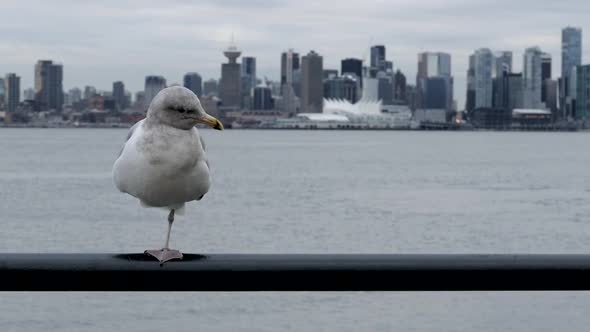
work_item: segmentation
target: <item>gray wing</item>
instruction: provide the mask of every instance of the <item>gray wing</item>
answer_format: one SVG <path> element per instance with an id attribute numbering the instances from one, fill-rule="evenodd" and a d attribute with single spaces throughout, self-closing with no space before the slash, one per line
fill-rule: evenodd
<path id="1" fill-rule="evenodd" d="M 206 146 L 204 141 L 202 137 L 202 136 L 199 135 L 200 142 L 204 152 L 206 152 Z M 210 166 L 208 159 L 205 153 L 205 161 L 207 166 L 209 170 L 211 169 Z"/>
<path id="2" fill-rule="evenodd" d="M 200 142 L 204 152 L 206 152 L 206 146 L 204 141 L 202 137 L 202 136 L 199 135 Z M 211 169 L 210 166 L 208 159 L 206 156 L 206 153 L 204 154 L 205 158 L 205 162 L 209 170 Z M 205 194 L 204 194 L 198 198 L 197 201 L 199 201 L 203 198 Z"/>
<path id="3" fill-rule="evenodd" d="M 136 122 L 130 129 L 129 131 L 125 142 L 121 148 L 120 153 L 119 151 L 118 157 L 120 157 L 124 149 L 126 143 L 132 136 L 135 130 L 143 121 L 143 120 Z"/>

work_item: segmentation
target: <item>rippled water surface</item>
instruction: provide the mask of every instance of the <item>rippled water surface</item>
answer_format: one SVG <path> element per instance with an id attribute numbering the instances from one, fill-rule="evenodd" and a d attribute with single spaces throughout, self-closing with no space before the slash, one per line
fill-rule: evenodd
<path id="1" fill-rule="evenodd" d="M 202 201 L 188 204 L 186 214 L 173 225 L 172 245 L 186 252 L 221 253 L 586 253 L 590 247 L 590 133 L 288 131 L 203 131 L 213 172 L 213 187 Z M 583 292 L 561 293 L 526 292 L 426 293 L 350 293 L 0 293 L 0 331 L 66 330 L 185 331 L 322 331 L 448 330 L 453 331 L 528 331 L 585 330 L 590 323 L 590 294 Z M 137 252 L 162 246 L 166 228 L 165 211 L 141 208 L 136 199 L 118 192 L 111 181 L 111 168 L 126 135 L 126 129 L 0 129 L 0 252 Z"/>

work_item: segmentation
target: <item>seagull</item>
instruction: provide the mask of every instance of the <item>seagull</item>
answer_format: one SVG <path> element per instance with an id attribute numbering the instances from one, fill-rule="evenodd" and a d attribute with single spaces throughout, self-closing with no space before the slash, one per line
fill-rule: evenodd
<path id="1" fill-rule="evenodd" d="M 126 141 L 113 166 L 113 179 L 116 187 L 121 191 L 139 199 L 141 206 L 163 208 L 168 211 L 168 228 L 164 248 L 157 250 L 146 250 L 145 253 L 157 259 L 161 264 L 172 259 L 182 259 L 182 253 L 169 247 L 171 230 L 175 214 L 183 215 L 185 202 L 201 200 L 208 191 L 211 184 L 209 163 L 205 151 L 205 144 L 195 125 L 202 123 L 218 130 L 223 130 L 223 125 L 219 120 L 207 114 L 201 105 L 198 97 L 189 89 L 179 86 L 171 86 L 162 90 L 153 98 L 148 109 L 146 118 L 136 123 L 130 130 Z"/>

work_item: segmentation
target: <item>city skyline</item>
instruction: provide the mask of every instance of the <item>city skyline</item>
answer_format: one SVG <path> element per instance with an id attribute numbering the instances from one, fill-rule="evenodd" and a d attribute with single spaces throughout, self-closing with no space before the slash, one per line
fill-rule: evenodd
<path id="1" fill-rule="evenodd" d="M 155 74 L 164 76 L 169 84 L 180 83 L 187 72 L 198 72 L 204 80 L 221 78 L 220 65 L 224 60 L 221 50 L 226 48 L 233 32 L 243 56 L 257 57 L 257 75 L 278 81 L 280 77 L 280 53 L 292 48 L 302 55 L 314 50 L 324 57 L 324 69 L 339 69 L 341 59 L 360 58 L 370 63 L 370 46 L 383 44 L 387 50 L 387 59 L 394 62 L 394 70 L 401 69 L 410 85 L 415 81 L 417 54 L 426 51 L 450 53 L 452 57 L 452 74 L 454 78 L 454 98 L 460 107 L 465 104 L 466 78 L 469 56 L 474 50 L 485 47 L 495 50 L 511 50 L 514 56 L 514 73 L 522 70 L 522 57 L 526 48 L 537 46 L 552 55 L 554 68 L 561 68 L 561 28 L 573 26 L 589 30 L 583 14 L 590 6 L 583 1 L 537 6 L 539 2 L 522 1 L 503 9 L 501 4 L 489 2 L 476 3 L 453 1 L 442 4 L 427 0 L 416 4 L 405 1 L 374 2 L 381 10 L 366 8 L 354 2 L 344 2 L 336 8 L 319 3 L 313 15 L 291 27 L 286 20 L 304 16 L 292 1 L 249 2 L 247 6 L 236 1 L 206 2 L 198 5 L 179 2 L 163 6 L 148 1 L 140 6 L 133 1 L 122 4 L 107 1 L 91 10 L 74 2 L 58 2 L 48 6 L 45 2 L 34 1 L 23 4 L 10 0 L 0 7 L 8 18 L 0 23 L 7 35 L 0 44 L 3 50 L 0 73 L 14 72 L 21 77 L 21 91 L 33 86 L 33 63 L 40 59 L 51 59 L 64 65 L 64 90 L 91 85 L 101 90 L 109 90 L 114 81 L 123 81 L 130 92 L 143 90 L 145 76 Z M 48 20 L 65 16 L 64 8 L 74 11 L 84 8 L 84 12 L 67 22 L 88 19 L 88 24 L 77 25 Z M 134 34 L 137 27 L 146 27 L 141 18 L 148 18 L 161 29 L 148 37 Z M 244 21 L 241 16 L 244 12 L 269 19 Z M 16 19 L 26 11 L 29 18 L 25 24 Z M 588 60 L 588 48 L 584 48 L 583 62 Z M 501 14 L 501 23 L 490 12 Z M 561 72 L 554 69 L 552 77 L 557 78 Z M 335 38 L 334 31 L 343 37 Z M 299 7 L 307 7 L 304 0 Z"/>

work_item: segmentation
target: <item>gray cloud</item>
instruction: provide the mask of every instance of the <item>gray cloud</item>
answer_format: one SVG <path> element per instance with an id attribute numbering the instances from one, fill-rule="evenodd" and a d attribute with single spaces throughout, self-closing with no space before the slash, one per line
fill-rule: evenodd
<path id="1" fill-rule="evenodd" d="M 72 0 L 3 0 L 0 5 L 3 18 L 0 22 L 0 73 L 15 72 L 22 76 L 23 89 L 33 85 L 33 65 L 39 59 L 53 59 L 64 64 L 64 84 L 66 88 L 91 84 L 101 89 L 109 89 L 114 80 L 123 80 L 130 91 L 142 90 L 144 76 L 150 74 L 164 75 L 170 83 L 179 82 L 186 71 L 198 71 L 206 78 L 219 78 L 223 51 L 233 33 L 244 55 L 257 56 L 259 75 L 278 79 L 280 52 L 292 47 L 302 54 L 314 49 L 324 56 L 325 68 L 339 68 L 339 61 L 346 57 L 367 57 L 370 44 L 386 44 L 388 58 L 413 81 L 416 73 L 416 54 L 424 50 L 451 52 L 456 86 L 455 95 L 461 107 L 465 97 L 465 74 L 468 56 L 475 48 L 488 47 L 494 50 L 513 50 L 516 70 L 520 69 L 524 49 L 535 44 L 553 55 L 554 76 L 559 75 L 560 60 L 560 28 L 569 25 L 581 27 L 588 32 L 587 14 L 590 9 L 590 1 L 483 0 L 479 1 L 455 0 L 378 0 L 323 2 L 308 0 L 247 1 L 233 0 L 174 1 L 118 0 L 105 0 L 98 3 Z"/>

